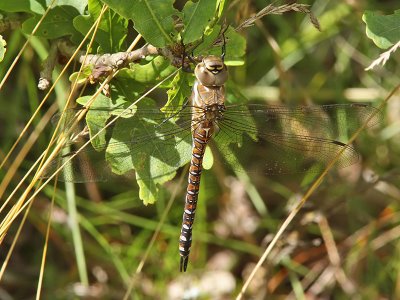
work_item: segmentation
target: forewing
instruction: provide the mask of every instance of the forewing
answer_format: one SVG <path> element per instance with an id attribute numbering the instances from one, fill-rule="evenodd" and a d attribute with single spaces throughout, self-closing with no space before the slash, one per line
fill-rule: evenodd
<path id="1" fill-rule="evenodd" d="M 252 105 L 227 107 L 223 121 L 219 122 L 220 132 L 214 137 L 222 155 L 235 170 L 245 169 L 251 172 L 260 172 L 268 174 L 287 174 L 310 171 L 319 172 L 331 162 L 335 157 L 339 156 L 335 166 L 340 168 L 348 166 L 358 161 L 359 156 L 353 148 L 345 143 L 350 134 L 366 122 L 369 127 L 379 122 L 379 112 L 373 107 L 359 104 L 355 105 L 330 105 L 314 107 L 301 107 L 291 108 L 279 106 Z M 248 161 L 242 159 L 249 157 L 248 153 L 253 153 Z"/>
<path id="2" fill-rule="evenodd" d="M 124 174 L 135 169 L 138 178 L 143 180 L 151 178 L 160 178 L 164 176 L 173 176 L 177 168 L 187 163 L 190 158 L 191 148 L 191 107 L 181 109 L 179 114 L 166 119 L 164 112 L 160 112 L 152 103 L 147 102 L 140 105 L 134 110 L 124 112 L 123 117 L 118 119 L 113 125 L 104 132 L 104 139 L 96 140 L 95 149 L 89 146 L 78 153 L 74 151 L 66 150 L 54 160 L 47 169 L 45 177 L 52 175 L 57 168 L 65 163 L 64 171 L 60 176 L 60 180 L 77 182 L 98 181 L 104 181 L 117 174 Z M 70 140 L 66 149 L 78 148 L 94 134 L 99 132 L 105 125 L 103 121 L 98 122 L 88 121 L 86 124 L 89 130 L 83 133 L 70 132 L 70 136 L 80 136 L 80 142 L 75 138 Z M 115 109 L 109 111 L 108 108 L 96 108 L 93 113 L 99 112 L 100 120 L 105 113 L 109 113 L 108 121 L 112 119 L 115 114 Z M 69 116 L 64 123 L 64 127 L 72 122 Z M 67 112 L 67 116 L 76 114 L 75 110 Z M 77 129 L 81 130 L 84 126 L 79 125 Z"/>

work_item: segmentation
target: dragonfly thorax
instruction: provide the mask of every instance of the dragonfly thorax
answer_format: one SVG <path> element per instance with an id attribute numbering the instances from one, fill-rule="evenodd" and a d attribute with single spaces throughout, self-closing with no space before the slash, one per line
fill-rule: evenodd
<path id="1" fill-rule="evenodd" d="M 225 110 L 225 105 L 212 104 L 214 105 L 207 106 L 204 110 L 204 112 L 203 119 L 209 121 L 217 121 L 222 119 L 223 117 L 223 113 Z"/>
<path id="2" fill-rule="evenodd" d="M 228 78 L 227 68 L 222 59 L 217 56 L 211 55 L 203 58 L 202 62 L 197 65 L 195 69 L 195 75 L 197 79 L 202 85 L 210 87 L 218 87 L 224 85 L 224 84 Z"/>

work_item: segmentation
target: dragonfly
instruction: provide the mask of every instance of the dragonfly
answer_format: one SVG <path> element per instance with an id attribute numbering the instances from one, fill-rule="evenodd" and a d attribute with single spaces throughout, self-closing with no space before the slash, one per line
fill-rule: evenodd
<path id="1" fill-rule="evenodd" d="M 137 181 L 145 181 L 150 178 L 156 183 L 158 179 L 173 176 L 178 168 L 190 162 L 182 223 L 179 241 L 180 271 L 186 273 L 192 241 L 192 233 L 203 168 L 203 160 L 208 146 L 217 151 L 225 162 L 235 170 L 243 169 L 249 172 L 273 175 L 320 171 L 330 163 L 332 159 L 341 154 L 335 165 L 339 168 L 344 168 L 359 161 L 359 155 L 355 149 L 341 140 L 345 140 L 351 130 L 355 130 L 368 121 L 367 128 L 379 122 L 379 112 L 372 106 L 365 104 L 343 104 L 315 106 L 273 106 L 262 104 L 229 104 L 225 90 L 225 84 L 228 79 L 228 71 L 222 56 L 209 55 L 204 57 L 196 66 L 194 71 L 195 79 L 191 95 L 187 104 L 180 108 L 172 107 L 160 111 L 150 100 L 143 102 L 135 108 L 124 112 L 122 116 L 109 132 L 97 136 L 92 141 L 93 148 L 78 152 L 74 151 L 59 155 L 47 170 L 47 174 L 52 174 L 60 165 L 65 164 L 63 172 L 58 178 L 64 181 L 80 182 L 106 180 L 116 174 L 123 174 L 134 169 Z M 87 138 L 99 132 L 120 107 L 119 103 L 116 107 L 103 107 L 95 105 L 87 114 L 85 126 L 75 130 Z M 253 154 L 250 160 L 241 162 L 240 158 L 247 157 L 252 145 L 258 145 L 263 149 L 262 153 Z M 70 110 L 64 115 L 63 127 L 68 128 L 76 111 Z M 76 144 L 78 134 L 69 139 L 68 148 Z M 95 118 L 88 117 L 91 113 L 96 114 Z"/>

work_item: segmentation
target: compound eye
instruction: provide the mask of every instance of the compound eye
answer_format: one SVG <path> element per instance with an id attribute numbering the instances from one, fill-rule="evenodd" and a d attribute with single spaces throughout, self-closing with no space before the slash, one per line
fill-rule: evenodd
<path id="1" fill-rule="evenodd" d="M 223 65 L 217 64 L 213 65 L 208 65 L 206 66 L 207 70 L 214 73 L 215 72 L 221 72 L 219 71 L 223 70 Z"/>

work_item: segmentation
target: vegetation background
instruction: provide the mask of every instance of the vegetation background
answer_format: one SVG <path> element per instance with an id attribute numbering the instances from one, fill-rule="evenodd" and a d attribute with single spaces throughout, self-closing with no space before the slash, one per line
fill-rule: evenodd
<path id="1" fill-rule="evenodd" d="M 48 145 L 54 128 L 43 120 L 62 108 L 72 86 L 67 78 L 80 67 L 78 62 L 67 70 L 23 137 L 10 159 L 2 161 L 47 92 L 37 88 L 43 62 L 52 50 L 52 41 L 65 36 L 76 47 L 99 14 L 103 1 L 90 1 L 89 13 L 85 1 L 59 1 L 35 36 L 27 38 L 50 2 L 28 0 L 1 3 L 0 78 L 11 72 L 5 83 L 0 85 L 0 111 L 1 171 L 1 220 L 16 215 L 12 223 L 1 223 L 1 269 L 0 299 L 122 299 L 131 284 L 133 288 L 128 299 L 234 299 L 273 236 L 315 179 L 310 173 L 290 176 L 252 176 L 216 166 L 203 174 L 188 273 L 179 273 L 178 244 L 186 179 L 186 171 L 180 170 L 176 178 L 161 186 L 155 204 L 145 206 L 139 197 L 139 189 L 136 181 L 123 178 L 104 183 L 70 184 L 58 183 L 52 207 L 53 186 L 49 184 L 17 215 L 22 203 L 17 201 L 29 187 L 29 181 L 21 180 Z M 399 211 L 400 189 L 399 159 L 400 155 L 400 99 L 397 93 L 382 108 L 382 122 L 356 140 L 355 146 L 362 156 L 361 162 L 345 169 L 331 171 L 296 216 L 248 287 L 245 299 L 400 299 L 400 215 Z M 383 51 L 366 34 L 365 11 L 391 16 L 393 33 L 400 28 L 400 16 L 393 13 L 400 7 L 398 1 L 304 1 L 321 24 L 321 32 L 313 26 L 307 14 L 291 11 L 278 15 L 268 14 L 240 33 L 246 44 L 245 52 L 231 61 L 244 61 L 243 66 L 229 66 L 231 90 L 239 90 L 248 99 L 262 103 L 300 105 L 368 102 L 377 107 L 399 83 L 399 53 L 394 51 L 385 65 L 365 70 Z M 132 22 L 120 17 L 130 9 L 112 0 L 103 2 L 119 9 L 105 13 L 102 26 L 104 43 L 97 39 L 91 53 L 124 52 L 137 35 Z M 221 24 L 223 19 L 234 28 L 271 3 L 264 0 L 226 1 L 223 16 L 215 20 Z M 162 106 L 167 101 L 165 91 L 171 84 L 151 95 Z M 58 75 L 68 57 L 59 57 L 52 78 Z M 142 82 L 141 89 L 153 87 L 164 76 L 156 73 L 158 80 Z M 227 43 L 227 50 L 231 58 L 242 49 Z M 27 45 L 15 66 L 10 66 L 27 40 Z M 31 140 L 33 144 L 24 156 L 16 156 Z M 181 10 L 187 1 L 176 1 L 175 8 Z M 151 239 L 159 225 L 161 229 L 153 245 Z M 88 88 L 87 95 L 94 93 L 98 84 Z M 11 172 L 15 162 L 20 164 L 15 174 Z M 164 5 L 173 1 L 158 2 L 160 12 Z M 167 210 L 166 220 L 159 223 Z M 215 0 L 211 10 L 214 16 Z M 251 151 L 263 152 L 262 148 Z"/>

